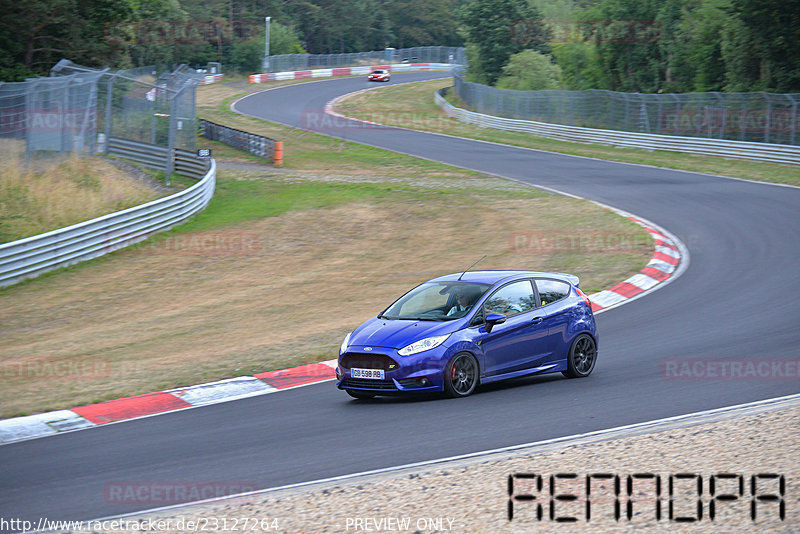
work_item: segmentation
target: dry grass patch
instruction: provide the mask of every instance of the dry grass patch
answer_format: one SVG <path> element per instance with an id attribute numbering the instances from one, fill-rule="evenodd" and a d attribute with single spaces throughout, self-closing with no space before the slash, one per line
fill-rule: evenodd
<path id="1" fill-rule="evenodd" d="M 149 186 L 132 178 L 111 163 L 99 158 L 57 158 L 46 164 L 40 163 L 26 170 L 19 156 L 9 155 L 4 161 L 4 167 L 0 175 L 0 242 L 7 242 L 63 227 L 150 201 L 161 196 Z M 6 146 L 0 148 L 0 152 L 9 154 Z"/>
<path id="2" fill-rule="evenodd" d="M 563 229 L 565 220 L 573 221 L 570 231 L 588 233 L 599 227 L 622 234 L 641 231 L 630 222 L 582 201 L 549 196 L 517 199 L 502 195 L 433 193 L 416 197 L 400 194 L 379 200 L 362 200 L 332 207 L 293 211 L 216 230 L 181 234 L 156 244 L 114 254 L 111 258 L 49 279 L 46 284 L 30 284 L 0 295 L 0 325 L 3 343 L 0 349 L 0 417 L 43 411 L 333 358 L 345 333 L 389 304 L 393 299 L 423 280 L 465 268 L 483 255 L 488 255 L 479 268 L 510 268 L 571 271 L 582 276 L 583 287 L 605 287 L 638 270 L 653 250 L 649 241 L 619 253 L 573 254 L 515 246 L 515 232 L 556 233 Z M 84 367 L 58 374 L 58 362 L 76 362 Z"/>

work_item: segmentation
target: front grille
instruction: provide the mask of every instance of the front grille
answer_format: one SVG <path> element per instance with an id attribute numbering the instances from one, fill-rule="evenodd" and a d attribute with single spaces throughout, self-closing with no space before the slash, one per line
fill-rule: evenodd
<path id="1" fill-rule="evenodd" d="M 345 353 L 340 360 L 340 365 L 344 368 L 349 369 L 353 368 L 374 369 L 381 369 L 385 371 L 393 371 L 399 369 L 399 364 L 393 359 L 387 355 L 379 354 L 353 353 Z"/>
<path id="2" fill-rule="evenodd" d="M 391 390 L 395 390 L 397 389 L 392 380 L 378 380 L 362 379 L 346 378 L 343 383 L 343 388 L 361 388 L 370 389 Z"/>

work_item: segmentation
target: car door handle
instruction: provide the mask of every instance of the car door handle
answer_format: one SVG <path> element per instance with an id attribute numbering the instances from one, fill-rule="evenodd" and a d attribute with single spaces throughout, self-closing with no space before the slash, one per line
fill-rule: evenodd
<path id="1" fill-rule="evenodd" d="M 536 317 L 532 319 L 530 324 L 534 325 L 542 323 L 544 319 L 543 317 Z"/>

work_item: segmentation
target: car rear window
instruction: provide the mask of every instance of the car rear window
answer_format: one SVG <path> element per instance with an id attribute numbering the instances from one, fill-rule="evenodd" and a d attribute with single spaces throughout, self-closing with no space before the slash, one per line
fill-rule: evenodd
<path id="1" fill-rule="evenodd" d="M 569 295 L 570 287 L 566 282 L 548 279 L 536 279 L 536 283 L 542 306 L 562 299 Z"/>

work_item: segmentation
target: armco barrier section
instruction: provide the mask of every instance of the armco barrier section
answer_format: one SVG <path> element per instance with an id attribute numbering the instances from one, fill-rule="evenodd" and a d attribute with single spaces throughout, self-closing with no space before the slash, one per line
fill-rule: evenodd
<path id="1" fill-rule="evenodd" d="M 731 140 L 661 135 L 621 131 L 605 130 L 505 118 L 482 114 L 453 106 L 444 97 L 444 90 L 438 90 L 435 95 L 435 101 L 444 110 L 447 115 L 460 121 L 486 127 L 519 132 L 566 141 L 603 144 L 626 148 L 635 148 L 651 150 L 663 150 L 794 165 L 800 165 L 800 146 L 736 141 Z"/>
<path id="2" fill-rule="evenodd" d="M 0 245 L 0 286 L 8 286 L 27 278 L 32 278 L 51 270 L 94 258 L 139 242 L 154 234 L 168 229 L 184 221 L 204 209 L 213 195 L 215 187 L 216 171 L 215 161 L 211 159 L 204 176 L 199 182 L 180 192 L 151 202 L 46 233 Z"/>
<path id="3" fill-rule="evenodd" d="M 221 142 L 240 150 L 245 151 L 251 154 L 270 160 L 277 165 L 282 164 L 282 142 L 263 136 L 232 128 L 201 119 L 200 122 L 200 131 L 202 136 L 208 139 Z"/>
<path id="4" fill-rule="evenodd" d="M 414 63 L 412 64 L 402 63 L 400 64 L 332 68 L 255 74 L 249 76 L 249 83 L 261 83 L 271 81 L 275 81 L 295 79 L 318 78 L 355 75 L 367 75 L 376 69 L 384 69 L 393 72 L 404 72 L 438 70 L 450 70 L 454 65 L 447 63 Z"/>
<path id="5" fill-rule="evenodd" d="M 169 149 L 161 146 L 118 138 L 111 138 L 108 142 L 108 154 L 129 159 L 154 170 L 164 170 Z M 173 168 L 175 172 L 199 179 L 204 176 L 207 171 L 207 164 L 203 161 L 197 159 L 195 153 L 180 149 L 173 149 L 174 153 L 173 162 Z"/>

